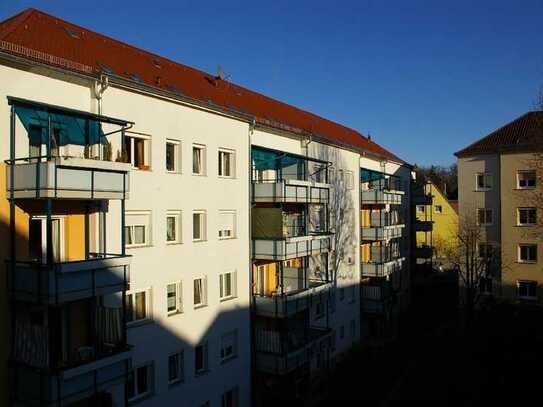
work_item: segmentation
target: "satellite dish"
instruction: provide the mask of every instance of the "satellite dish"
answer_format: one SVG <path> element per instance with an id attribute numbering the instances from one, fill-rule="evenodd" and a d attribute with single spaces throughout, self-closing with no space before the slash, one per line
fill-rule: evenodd
<path id="1" fill-rule="evenodd" d="M 224 70 L 222 66 L 223 65 L 218 65 L 218 70 L 217 68 L 218 73 L 217 74 L 217 78 L 221 80 L 225 80 L 225 75 Z"/>

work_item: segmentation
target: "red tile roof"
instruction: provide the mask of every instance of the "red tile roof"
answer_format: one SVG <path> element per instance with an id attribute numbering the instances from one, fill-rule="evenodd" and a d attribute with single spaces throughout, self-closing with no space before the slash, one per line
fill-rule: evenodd
<path id="1" fill-rule="evenodd" d="M 97 75 L 110 69 L 119 77 L 137 82 L 165 91 L 173 92 L 208 105 L 239 112 L 255 117 L 258 123 L 299 132 L 305 132 L 319 136 L 335 144 L 343 145 L 359 151 L 367 151 L 400 163 L 405 162 L 392 153 L 356 131 L 326 119 L 234 84 L 224 80 L 217 80 L 214 76 L 102 35 L 34 9 L 29 9 L 0 23 L 0 51 L 6 52 L 87 74 Z"/>
<path id="2" fill-rule="evenodd" d="M 523 115 L 465 148 L 455 153 L 456 157 L 465 157 L 477 154 L 492 153 L 496 153 L 504 151 L 531 151 L 543 149 L 543 111 L 532 111 Z"/>

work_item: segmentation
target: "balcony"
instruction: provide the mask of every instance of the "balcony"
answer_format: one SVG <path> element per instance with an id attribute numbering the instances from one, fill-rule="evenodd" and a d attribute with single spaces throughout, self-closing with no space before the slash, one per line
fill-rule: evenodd
<path id="1" fill-rule="evenodd" d="M 262 372 L 280 375 L 286 374 L 298 368 L 311 361 L 311 359 L 318 350 L 323 350 L 331 347 L 333 330 L 321 328 L 310 328 L 307 335 L 302 338 L 296 338 L 293 334 L 288 336 L 288 339 L 279 332 L 271 330 L 257 329 L 255 334 L 256 348 L 256 369 Z"/>
<path id="2" fill-rule="evenodd" d="M 283 318 L 293 315 L 310 308 L 313 297 L 327 291 L 331 286 L 331 282 L 327 282 L 322 280 L 310 279 L 308 283 L 304 283 L 302 288 L 292 290 L 282 294 L 268 295 L 269 296 L 254 294 L 255 313 L 259 316 Z"/>
<path id="3" fill-rule="evenodd" d="M 431 232 L 433 229 L 433 221 L 425 220 L 418 220 L 418 219 L 413 223 L 414 229 L 417 232 Z"/>
<path id="4" fill-rule="evenodd" d="M 90 254 L 95 257 L 86 260 L 61 262 L 48 266 L 39 262 L 31 261 L 17 261 L 13 271 L 8 262 L 9 278 L 9 289 L 17 300 L 26 301 L 35 301 L 52 304 L 56 304 L 86 298 L 113 293 L 125 290 L 129 281 L 129 266 L 132 256 L 108 254 Z"/>
<path id="5" fill-rule="evenodd" d="M 433 247 L 429 246 L 419 246 L 414 249 L 414 255 L 416 258 L 425 259 L 431 259 L 433 256 Z"/>
<path id="6" fill-rule="evenodd" d="M 373 260 L 366 262 L 361 263 L 361 272 L 364 277 L 385 277 L 389 276 L 393 273 L 402 269 L 405 258 L 403 257 L 397 257 L 399 258 L 389 259 Z"/>
<path id="7" fill-rule="evenodd" d="M 361 183 L 361 204 L 383 204 L 402 205 L 402 198 L 405 193 L 403 190 L 400 179 L 392 178 L 383 178 Z"/>
<path id="8" fill-rule="evenodd" d="M 18 402 L 31 406 L 67 405 L 96 395 L 101 392 L 110 392 L 113 386 L 119 386 L 120 394 L 123 394 L 124 383 L 131 368 L 131 351 L 127 350 L 110 356 L 75 368 L 63 370 L 53 370 L 37 368 L 20 362 L 13 362 L 10 371 L 10 377 L 14 386 L 14 396 Z M 120 399 L 120 405 L 125 404 Z"/>
<path id="9" fill-rule="evenodd" d="M 362 240 L 367 240 L 376 241 L 393 239 L 402 237 L 402 232 L 405 225 L 403 224 L 396 224 L 398 225 L 367 227 L 362 227 L 361 234 Z"/>
<path id="10" fill-rule="evenodd" d="M 6 181 L 8 195 L 11 190 L 11 170 L 14 174 L 13 189 L 15 199 L 32 198 L 86 199 L 128 199 L 129 187 L 129 172 L 131 168 L 130 164 L 119 162 L 104 161 L 74 157 L 53 157 L 49 160 L 42 158 L 25 158 L 14 160 L 12 165 L 6 165 Z"/>
<path id="11" fill-rule="evenodd" d="M 272 238 L 254 238 L 252 242 L 252 251 L 254 259 L 271 260 L 287 260 L 305 256 L 322 254 L 330 251 L 331 247 L 331 235 L 306 235 L 308 236 L 294 237 Z"/>
<path id="12" fill-rule="evenodd" d="M 387 305 L 391 298 L 391 292 L 390 287 L 386 286 L 373 285 L 369 285 L 363 284 L 361 287 L 361 300 L 362 312 L 369 313 L 383 313 L 386 309 Z"/>
<path id="13" fill-rule="evenodd" d="M 254 202 L 271 202 L 294 203 L 325 204 L 329 204 L 330 189 L 330 185 L 323 183 L 317 183 L 310 181 L 291 179 L 285 179 L 281 180 L 270 180 L 254 181 L 252 184 L 252 196 Z"/>

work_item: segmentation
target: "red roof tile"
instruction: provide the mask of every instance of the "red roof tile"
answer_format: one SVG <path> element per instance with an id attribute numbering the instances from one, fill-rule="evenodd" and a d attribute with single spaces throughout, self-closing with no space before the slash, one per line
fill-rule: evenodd
<path id="1" fill-rule="evenodd" d="M 359 151 L 367 151 L 397 162 L 404 163 L 400 158 L 356 131 L 334 122 L 252 91 L 224 80 L 217 80 L 214 76 L 198 70 L 94 32 L 34 9 L 29 9 L 0 23 L 0 50 L 39 60 L 43 62 L 86 73 L 98 74 L 106 69 L 111 68 L 115 75 L 166 91 L 174 92 L 210 105 L 241 112 L 255 117 L 258 123 L 310 133 L 328 140 L 333 143 L 347 146 Z"/>

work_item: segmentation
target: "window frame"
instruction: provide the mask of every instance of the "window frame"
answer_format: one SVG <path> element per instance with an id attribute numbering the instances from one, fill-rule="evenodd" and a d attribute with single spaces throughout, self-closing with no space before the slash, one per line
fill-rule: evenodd
<path id="1" fill-rule="evenodd" d="M 202 308 L 207 306 L 208 304 L 208 293 L 207 280 L 207 276 L 203 275 L 201 276 L 197 276 L 193 278 L 193 282 L 192 286 L 193 292 L 192 300 L 193 308 L 196 309 Z M 201 301 L 198 303 L 195 302 L 196 297 L 195 299 L 196 292 L 195 287 L 195 282 L 198 280 L 202 280 L 202 284 Z"/>
<path id="2" fill-rule="evenodd" d="M 491 173 L 487 172 L 477 172 L 476 175 L 475 191 L 488 191 L 492 190 L 493 186 L 493 178 Z M 479 177 L 483 175 L 483 180 L 484 186 L 480 187 L 479 184 Z M 490 181 L 488 187 L 487 181 Z"/>
<path id="3" fill-rule="evenodd" d="M 488 226 L 492 226 L 494 223 L 494 218 L 493 209 L 491 208 L 477 208 L 476 218 L 477 220 L 477 225 L 486 227 Z M 480 217 L 479 215 L 480 211 L 484 211 L 484 221 L 486 222 L 482 223 L 480 221 Z M 490 213 L 491 222 L 488 222 L 488 213 Z"/>
<path id="4" fill-rule="evenodd" d="M 218 231 L 219 237 L 218 235 L 219 240 L 226 240 L 233 239 L 237 238 L 237 214 L 236 210 L 219 210 L 219 226 Z M 227 230 L 228 229 L 221 229 L 222 220 L 222 216 L 220 215 L 232 215 L 233 221 L 231 232 L 231 236 L 221 236 L 221 233 Z"/>
<path id="5" fill-rule="evenodd" d="M 193 210 L 192 215 L 192 241 L 195 242 L 202 242 L 207 240 L 207 212 L 204 210 Z M 200 227 L 200 237 L 195 239 L 194 234 L 195 230 L 194 228 L 195 224 L 194 219 L 195 215 L 200 215 L 200 219 L 199 223 Z"/>
<path id="6" fill-rule="evenodd" d="M 152 236 L 152 232 L 151 228 L 152 222 L 152 218 L 151 211 L 126 211 L 125 216 L 125 230 L 122 232 L 125 233 L 125 248 L 129 249 L 143 247 L 147 247 L 151 246 Z M 126 229 L 132 230 L 130 228 L 141 227 L 141 226 L 145 227 L 144 232 L 145 243 L 135 243 L 129 244 L 126 235 Z M 142 224 L 138 223 L 129 221 L 131 216 L 136 217 L 138 216 L 147 218 L 147 224 Z M 135 232 L 131 232 L 135 237 Z"/>
<path id="7" fill-rule="evenodd" d="M 537 243 L 520 243 L 518 244 L 517 253 L 517 262 L 523 264 L 537 264 L 538 260 L 538 247 Z M 531 248 L 535 248 L 535 257 L 532 259 L 528 259 L 524 260 L 521 258 L 522 254 L 522 248 L 524 247 Z M 526 252 L 529 253 L 529 251 Z"/>
<path id="8" fill-rule="evenodd" d="M 219 178 L 236 178 L 236 157 L 235 150 L 230 149 L 221 147 L 219 147 L 217 157 L 217 165 L 218 169 L 217 173 Z M 221 154 L 226 154 L 230 155 L 228 171 L 230 172 L 230 175 L 221 174 L 223 167 L 221 163 Z"/>
<path id="9" fill-rule="evenodd" d="M 220 353 L 221 363 L 225 363 L 229 361 L 238 357 L 238 332 L 237 328 L 227 332 L 221 335 L 220 342 Z M 230 334 L 233 338 L 233 342 L 231 348 L 231 352 L 229 353 L 224 352 L 225 348 L 225 340 Z"/>
<path id="10" fill-rule="evenodd" d="M 181 141 L 167 138 L 165 144 L 165 169 L 167 173 L 171 173 L 173 174 L 177 173 L 181 173 L 182 163 L 182 150 Z M 174 163 L 174 169 L 169 171 L 168 166 L 168 152 L 167 154 L 168 145 L 173 145 L 174 149 L 173 155 Z"/>
<path id="11" fill-rule="evenodd" d="M 123 148 L 126 152 L 127 156 L 127 163 L 131 164 L 132 168 L 138 170 L 149 171 L 152 169 L 151 162 L 152 155 L 151 152 L 151 136 L 137 133 L 130 132 L 129 134 L 125 134 L 125 141 L 130 138 L 130 156 L 128 156 L 128 151 L 126 151 L 126 148 L 123 144 Z M 135 139 L 143 140 L 143 164 L 140 166 L 135 166 Z"/>
<path id="12" fill-rule="evenodd" d="M 126 311 L 127 315 L 126 323 L 128 327 L 145 323 L 153 321 L 152 308 L 152 303 L 151 305 L 152 298 L 151 287 L 136 289 L 126 291 L 127 305 Z M 139 293 L 145 293 L 145 317 L 140 319 L 135 319 L 137 313 L 135 305 L 136 303 L 136 295 Z M 132 320 L 128 320 L 128 315 L 130 310 L 128 306 L 128 297 L 132 297 Z"/>
<path id="13" fill-rule="evenodd" d="M 219 273 L 219 297 L 220 301 L 225 301 L 233 299 L 237 297 L 237 271 L 227 271 L 229 272 Z M 231 293 L 228 295 L 223 295 L 225 284 L 225 276 L 230 275 L 230 289 Z"/>
<path id="14" fill-rule="evenodd" d="M 127 401 L 130 403 L 146 398 L 154 394 L 154 362 L 150 361 L 133 367 L 129 373 L 133 375 L 134 385 L 134 397 L 130 398 L 127 391 Z M 138 394 L 137 389 L 138 389 L 137 380 L 138 377 L 137 370 L 141 369 L 146 367 L 147 371 L 147 382 L 148 388 L 146 392 Z"/>
<path id="15" fill-rule="evenodd" d="M 520 190 L 532 190 L 536 188 L 537 186 L 537 174 L 535 170 L 519 170 L 517 171 L 516 182 L 516 188 Z M 533 173 L 534 177 L 534 185 L 532 186 L 521 186 L 520 183 L 521 179 L 520 178 L 521 174 L 526 174 L 529 173 Z"/>
<path id="16" fill-rule="evenodd" d="M 183 288 L 182 281 L 173 281 L 166 284 L 166 311 L 168 316 L 171 316 L 183 313 Z M 169 297 L 169 293 L 168 288 L 173 285 L 175 285 L 175 295 L 176 305 L 175 309 L 170 311 L 168 301 Z"/>
<path id="17" fill-rule="evenodd" d="M 182 211 L 178 210 L 168 210 L 166 214 L 166 244 L 170 245 L 174 244 L 178 244 L 182 243 Z M 172 216 L 175 220 L 175 240 L 168 240 L 168 218 L 172 218 Z"/>
<path id="18" fill-rule="evenodd" d="M 538 286 L 537 281 L 531 280 L 517 280 L 517 298 L 523 300 L 537 300 L 537 290 Z M 535 292 L 533 296 L 531 295 L 520 295 L 520 288 L 521 284 L 531 284 L 535 285 Z M 526 288 L 528 294 L 529 294 L 529 288 Z"/>
<path id="19" fill-rule="evenodd" d="M 194 372 L 196 377 L 206 374 L 209 370 L 209 345 L 208 340 L 204 340 L 198 344 L 194 347 Z M 200 369 L 197 368 L 197 348 L 202 347 L 203 351 L 202 352 L 202 368 Z"/>
<path id="20" fill-rule="evenodd" d="M 168 355 L 168 385 L 170 386 L 185 382 L 185 373 L 184 364 L 185 360 L 184 355 L 184 350 L 180 350 L 182 351 L 172 353 Z M 175 357 L 173 356 L 177 356 L 177 362 L 176 366 L 177 370 L 177 376 L 175 379 L 171 379 L 170 376 L 171 371 L 170 370 L 171 365 L 170 364 L 170 358 Z"/>
<path id="21" fill-rule="evenodd" d="M 191 171 L 192 175 L 201 176 L 206 176 L 207 172 L 207 158 L 206 160 L 207 153 L 207 149 L 206 145 L 195 143 L 192 144 L 191 155 L 192 158 L 191 163 Z M 201 171 L 199 172 L 195 172 L 194 169 L 194 163 L 195 165 L 194 158 L 194 150 L 197 149 L 201 152 L 200 154 L 201 164 L 200 162 L 201 167 Z"/>
<path id="22" fill-rule="evenodd" d="M 537 225 L 537 208 L 533 207 L 518 207 L 517 210 L 517 226 L 528 227 Z M 527 222 L 525 223 L 521 223 L 521 212 L 524 211 L 533 211 L 534 213 L 534 222 L 532 223 Z M 530 216 L 527 214 L 526 216 L 528 221 L 530 217 Z"/>
<path id="23" fill-rule="evenodd" d="M 434 205 L 434 213 L 441 214 L 443 214 L 443 206 L 441 205 Z M 439 211 L 438 209 L 439 207 Z"/>

